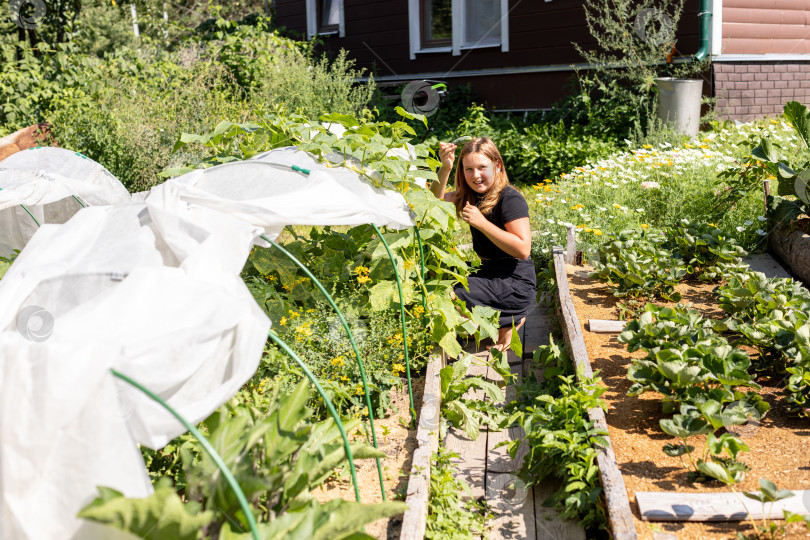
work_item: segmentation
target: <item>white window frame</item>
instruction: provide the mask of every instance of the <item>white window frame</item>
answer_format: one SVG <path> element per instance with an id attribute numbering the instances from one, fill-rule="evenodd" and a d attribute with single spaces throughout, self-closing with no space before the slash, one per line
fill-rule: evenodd
<path id="1" fill-rule="evenodd" d="M 307 39 L 311 39 L 318 34 L 318 22 L 317 18 L 318 14 L 318 0 L 306 0 Z M 345 23 L 344 0 L 333 0 L 338 3 L 339 21 L 337 34 L 342 38 L 345 37 Z M 325 35 L 333 34 L 336 32 L 329 32 L 322 34 Z"/>
<path id="2" fill-rule="evenodd" d="M 421 48 L 420 0 L 408 0 L 410 52 L 410 59 L 415 60 L 418 53 L 429 53 L 450 52 L 455 56 L 460 55 L 462 50 L 478 48 L 488 48 L 500 46 L 502 52 L 509 52 L 509 0 L 500 0 L 501 6 L 501 28 L 500 43 L 491 43 L 483 45 L 463 45 L 462 40 L 464 33 L 464 19 L 463 15 L 464 5 L 468 0 L 452 0 L 451 8 L 452 18 L 452 47 Z M 316 0 L 306 0 L 314 2 Z"/>

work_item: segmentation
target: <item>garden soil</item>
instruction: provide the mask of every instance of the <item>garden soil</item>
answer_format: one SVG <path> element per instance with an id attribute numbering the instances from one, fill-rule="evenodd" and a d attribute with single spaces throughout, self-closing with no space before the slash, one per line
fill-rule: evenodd
<path id="1" fill-rule="evenodd" d="M 659 420 L 670 415 L 662 415 L 657 394 L 649 392 L 635 398 L 626 395 L 631 383 L 626 377 L 631 358 L 644 358 L 644 351 L 628 353 L 625 346 L 617 341 L 617 334 L 595 334 L 588 330 L 587 319 L 615 320 L 620 318 L 616 303 L 625 300 L 614 297 L 608 286 L 588 277 L 590 268 L 568 265 L 567 272 L 573 300 L 593 369 L 597 370 L 608 390 L 602 397 L 609 407 L 606 414 L 610 437 L 625 484 L 640 539 L 671 538 L 698 540 L 735 538 L 738 532 L 749 534 L 753 531 L 750 522 L 652 522 L 640 520 L 634 494 L 638 491 L 719 492 L 731 490 L 717 481 L 707 484 L 688 482 L 686 469 L 678 458 L 666 456 L 662 451 L 664 444 L 680 442 L 661 431 Z M 755 381 L 763 387 L 760 393 L 772 408 L 758 424 L 742 426 L 739 434 L 752 451 L 741 453 L 741 460 L 751 467 L 744 481 L 735 487 L 735 491 L 756 491 L 760 477 L 774 481 L 780 489 L 810 489 L 810 421 L 787 414 L 778 381 L 760 378 Z M 719 319 L 724 316 L 712 296 L 717 284 L 681 284 L 675 289 L 683 295 L 682 303 L 690 303 L 707 318 Z M 803 524 L 790 524 L 787 538 L 806 538 L 810 536 Z M 689 439 L 697 447 L 696 453 L 702 452 L 705 436 Z"/>
<path id="2" fill-rule="evenodd" d="M 404 502 L 414 452 L 417 447 L 416 430 L 409 430 L 403 427 L 401 422 L 407 424 L 410 419 L 407 383 L 399 390 L 391 389 L 391 401 L 394 408 L 390 409 L 386 418 L 375 419 L 375 430 L 379 447 L 388 457 L 380 461 L 383 467 L 383 480 L 387 501 L 399 500 Z M 361 500 L 364 504 L 382 502 L 378 473 L 375 460 L 355 460 Z M 334 478 L 312 492 L 313 496 L 321 502 L 339 498 L 350 501 L 355 501 L 355 496 L 348 465 L 341 470 L 340 478 Z M 382 540 L 394 540 L 400 538 L 402 519 L 402 514 L 389 519 L 380 520 L 366 526 L 365 533 Z M 421 407 L 425 380 L 423 375 L 412 379 L 414 404 L 418 414 Z M 350 439 L 362 439 L 364 435 L 352 433 Z"/>

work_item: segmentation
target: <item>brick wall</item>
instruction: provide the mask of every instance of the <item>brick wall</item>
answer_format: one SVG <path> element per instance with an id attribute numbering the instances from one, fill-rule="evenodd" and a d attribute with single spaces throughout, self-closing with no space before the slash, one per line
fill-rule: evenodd
<path id="1" fill-rule="evenodd" d="M 714 83 L 714 94 L 717 99 L 715 109 L 718 118 L 745 121 L 781 114 L 786 102 L 793 100 L 806 104 L 810 101 L 810 62 L 779 62 L 731 63 L 720 62 L 713 63 L 712 68 Z"/>

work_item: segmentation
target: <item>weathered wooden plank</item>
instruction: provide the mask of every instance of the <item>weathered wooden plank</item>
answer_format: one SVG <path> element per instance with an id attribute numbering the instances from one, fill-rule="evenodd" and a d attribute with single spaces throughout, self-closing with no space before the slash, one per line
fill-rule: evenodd
<path id="1" fill-rule="evenodd" d="M 637 502 L 642 519 L 653 521 L 741 521 L 751 519 L 783 519 L 783 510 L 804 515 L 810 515 L 810 509 L 806 503 L 810 498 L 810 490 L 793 491 L 794 496 L 766 505 L 735 492 L 693 493 L 661 492 L 635 492 Z"/>
<path id="2" fill-rule="evenodd" d="M 440 381 L 439 372 L 444 362 L 444 354 L 432 358 L 427 367 L 422 407 L 421 406 L 417 434 L 417 447 L 414 452 L 408 484 L 406 502 L 409 507 L 403 517 L 401 540 L 420 540 L 424 538 L 426 525 L 431 465 L 431 456 L 438 451 L 440 409 L 441 405 L 440 396 Z"/>
<path id="3" fill-rule="evenodd" d="M 529 449 L 525 441 L 520 444 L 514 459 L 510 456 L 506 446 L 495 447 L 504 441 L 525 440 L 525 434 L 522 427 L 518 426 L 513 426 L 503 430 L 488 433 L 487 442 L 487 472 L 508 473 L 516 473 L 520 468 Z"/>
<path id="4" fill-rule="evenodd" d="M 588 331 L 595 333 L 620 333 L 623 331 L 627 321 L 611 320 L 589 319 L 588 322 Z"/>
<path id="5" fill-rule="evenodd" d="M 625 485 L 616 461 L 609 438 L 605 437 L 608 443 L 607 447 L 601 448 L 597 457 L 602 485 L 605 496 L 608 520 L 613 536 L 617 540 L 635 540 L 637 536 Z M 570 291 L 562 248 L 556 245 L 552 250 L 558 291 L 558 304 L 563 332 L 576 368 L 578 377 L 592 377 L 593 373 L 578 318 L 575 311 Z M 600 427 L 607 430 L 604 414 L 601 409 L 591 409 L 588 416 Z"/>
<path id="6" fill-rule="evenodd" d="M 544 480 L 542 484 L 533 488 L 537 540 L 585 540 L 586 536 L 583 528 L 574 522 L 561 519 L 558 513 L 551 508 L 543 506 L 543 502 L 555 492 L 560 486 L 559 479 L 549 477 Z"/>
<path id="7" fill-rule="evenodd" d="M 479 499 L 485 496 L 485 481 L 487 454 L 487 443 L 488 435 L 487 431 L 482 431 L 477 440 L 471 441 L 465 435 L 454 428 L 450 428 L 445 439 L 445 445 L 448 449 L 458 454 L 459 458 L 453 460 L 458 476 L 470 485 L 473 498 Z"/>
<path id="8" fill-rule="evenodd" d="M 511 473 L 502 473 L 488 472 L 486 476 L 486 497 L 495 517 L 490 521 L 491 529 L 489 536 L 490 540 L 511 539 L 532 539 L 537 538 L 534 507 L 534 499 L 532 490 L 528 490 L 523 482 Z"/>

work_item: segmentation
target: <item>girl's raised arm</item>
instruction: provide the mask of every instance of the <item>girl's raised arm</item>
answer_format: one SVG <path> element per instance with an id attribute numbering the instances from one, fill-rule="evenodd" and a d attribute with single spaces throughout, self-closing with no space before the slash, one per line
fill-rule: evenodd
<path id="1" fill-rule="evenodd" d="M 439 142 L 439 156 L 442 163 L 441 167 L 438 172 L 438 180 L 432 182 L 430 188 L 432 192 L 437 198 L 452 202 L 455 200 L 455 192 L 446 192 L 446 188 L 450 173 L 451 173 L 455 157 L 455 151 L 457 147 L 456 144 Z"/>

